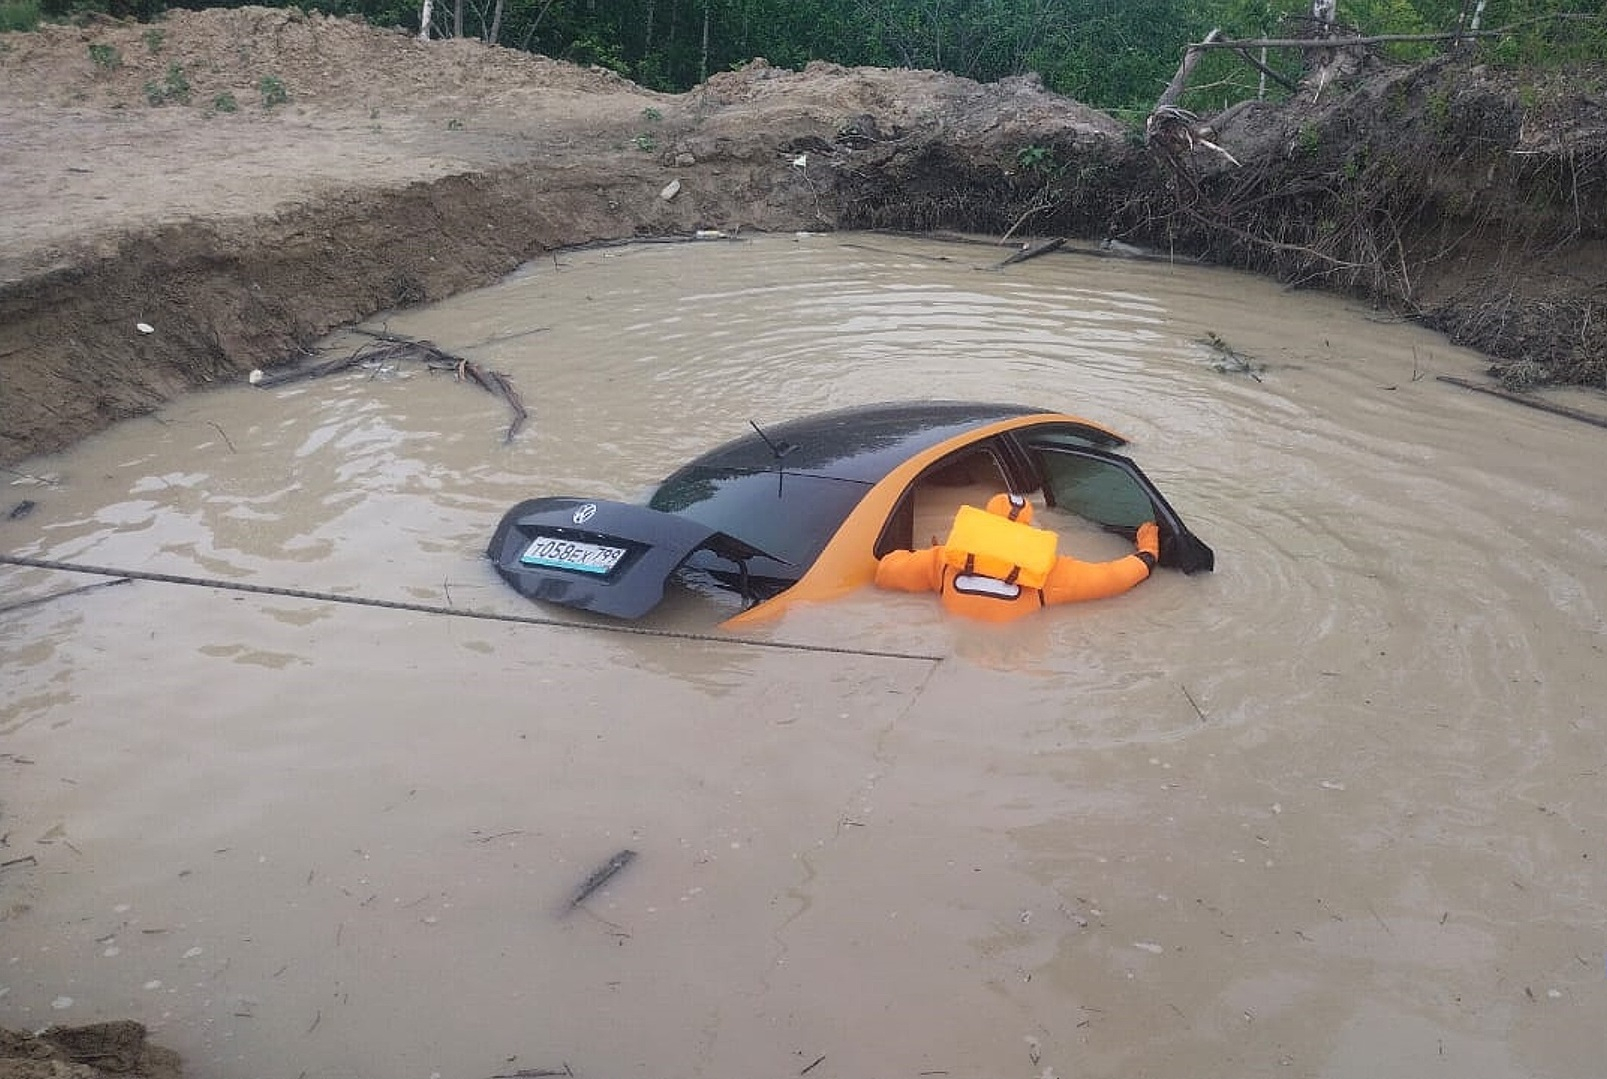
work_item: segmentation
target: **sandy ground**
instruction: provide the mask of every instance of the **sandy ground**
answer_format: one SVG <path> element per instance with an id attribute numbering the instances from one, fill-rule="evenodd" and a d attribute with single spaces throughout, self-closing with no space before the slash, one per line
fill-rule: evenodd
<path id="1" fill-rule="evenodd" d="M 618 138 L 657 98 L 614 76 L 463 41 L 425 42 L 352 22 L 276 9 L 245 9 L 227 12 L 174 12 L 158 27 L 100 21 L 85 28 L 50 26 L 33 35 L 7 35 L 0 62 L 10 106 L 0 118 L 8 189 L 24 199 L 7 221 L 3 279 L 14 280 L 82 254 L 85 245 L 110 250 L 129 233 L 179 221 L 257 215 L 341 191 L 382 188 L 554 153 L 583 134 L 593 139 Z M 190 87 L 186 98 L 154 106 L 146 89 L 165 86 L 175 64 Z M 286 100 L 269 105 L 263 80 L 277 80 Z"/>
<path id="2" fill-rule="evenodd" d="M 230 11 L 174 12 L 157 27 L 105 22 L 0 38 L 0 84 L 12 104 L 0 118 L 7 188 L 12 194 L 0 280 L 14 281 L 95 248 L 106 251 L 132 232 L 179 222 L 259 215 L 318 199 L 516 165 L 565 172 L 565 184 L 607 185 L 615 174 L 645 165 L 664 170 L 666 186 L 680 169 L 714 158 L 796 167 L 785 143 L 833 139 L 867 116 L 882 135 L 940 123 L 957 140 L 983 129 L 1029 129 L 1046 121 L 1105 137 L 1121 133 L 1111 118 L 1027 86 L 987 87 L 935 73 L 842 68 L 821 64 L 801 73 L 755 65 L 716 77 L 688 95 L 654 94 L 613 74 L 464 40 L 429 42 L 356 22 L 278 9 L 247 8 Z M 182 98 L 153 103 L 165 91 L 176 65 L 188 89 Z M 283 88 L 284 100 L 273 104 L 263 86 Z M 733 206 L 748 192 L 730 191 Z"/>

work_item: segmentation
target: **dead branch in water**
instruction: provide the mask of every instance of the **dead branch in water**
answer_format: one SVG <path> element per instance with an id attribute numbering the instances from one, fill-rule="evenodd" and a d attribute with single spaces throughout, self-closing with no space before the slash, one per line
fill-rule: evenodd
<path id="1" fill-rule="evenodd" d="M 568 909 L 574 909 L 580 905 L 636 857 L 636 851 L 628 849 L 623 849 L 617 853 L 588 877 L 578 889 L 568 905 Z"/>
<path id="2" fill-rule="evenodd" d="M 519 395 L 506 375 L 499 372 L 483 369 L 467 360 L 460 360 L 455 368 L 458 378 L 472 381 L 494 395 L 504 398 L 515 416 L 504 437 L 504 443 L 511 442 L 528 417 L 528 413 Z"/>
<path id="3" fill-rule="evenodd" d="M 997 264 L 993 269 L 1000 269 L 1057 250 L 1064 245 L 1066 241 L 1062 236 L 1043 241 L 1026 243 L 1017 251 Z"/>
<path id="4" fill-rule="evenodd" d="M 1482 385 L 1456 376 L 1438 375 L 1437 380 L 1466 389 L 1490 395 L 1535 409 L 1562 416 L 1599 427 L 1607 428 L 1607 417 L 1537 398 L 1527 394 L 1509 390 L 1496 386 Z"/>
<path id="5" fill-rule="evenodd" d="M 451 370 L 458 380 L 471 382 L 508 403 L 514 417 L 503 439 L 505 444 L 511 442 L 528 418 L 528 412 L 519 394 L 506 374 L 483 368 L 468 359 L 447 353 L 431 342 L 392 333 L 359 329 L 354 331 L 374 339 L 372 343 L 361 346 L 347 355 L 304 367 L 252 372 L 251 380 L 254 385 L 266 388 L 303 380 L 318 378 L 360 366 L 376 367 L 408 361 L 422 362 L 428 370 Z"/>

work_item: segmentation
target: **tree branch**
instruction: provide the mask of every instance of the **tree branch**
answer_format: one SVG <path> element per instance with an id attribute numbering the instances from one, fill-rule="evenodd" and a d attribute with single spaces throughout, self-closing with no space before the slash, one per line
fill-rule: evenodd
<path id="1" fill-rule="evenodd" d="M 1263 47 L 1272 48 L 1329 49 L 1376 44 L 1444 41 L 1457 41 L 1475 38 L 1503 37 L 1537 23 L 1555 21 L 1599 22 L 1603 16 L 1584 13 L 1555 13 L 1515 22 L 1493 30 L 1467 30 L 1426 34 L 1391 34 L 1337 38 L 1276 38 L 1233 40 L 1220 38 L 1216 29 L 1202 41 L 1188 46 L 1189 51 L 1228 48 L 1242 49 Z"/>

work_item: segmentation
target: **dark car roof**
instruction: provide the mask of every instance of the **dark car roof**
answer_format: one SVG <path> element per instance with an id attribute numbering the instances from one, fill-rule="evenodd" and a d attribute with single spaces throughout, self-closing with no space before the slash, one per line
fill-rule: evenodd
<path id="1" fill-rule="evenodd" d="M 910 402 L 850 407 L 762 427 L 763 435 L 756 431 L 733 440 L 689 462 L 682 470 L 761 471 L 775 468 L 778 451 L 784 470 L 864 483 L 875 483 L 915 453 L 985 424 L 1012 417 L 1040 413 L 1043 409 L 1017 405 L 948 401 Z"/>
<path id="2" fill-rule="evenodd" d="M 667 478 L 651 495 L 648 504 L 655 509 L 685 516 L 714 530 L 737 538 L 781 560 L 757 559 L 750 565 L 755 574 L 793 579 L 807 570 L 852 510 L 875 484 L 919 452 L 1003 419 L 1039 414 L 1041 410 L 1019 405 L 942 401 L 869 405 L 821 413 L 757 430 L 696 458 Z"/>

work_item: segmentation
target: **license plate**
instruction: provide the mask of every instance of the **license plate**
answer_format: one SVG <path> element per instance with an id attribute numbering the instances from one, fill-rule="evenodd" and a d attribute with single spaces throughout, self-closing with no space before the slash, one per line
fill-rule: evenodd
<path id="1" fill-rule="evenodd" d="M 537 536 L 527 547 L 520 557 L 520 563 L 602 575 L 609 573 L 627 552 L 627 548 L 576 541 L 552 536 Z"/>

